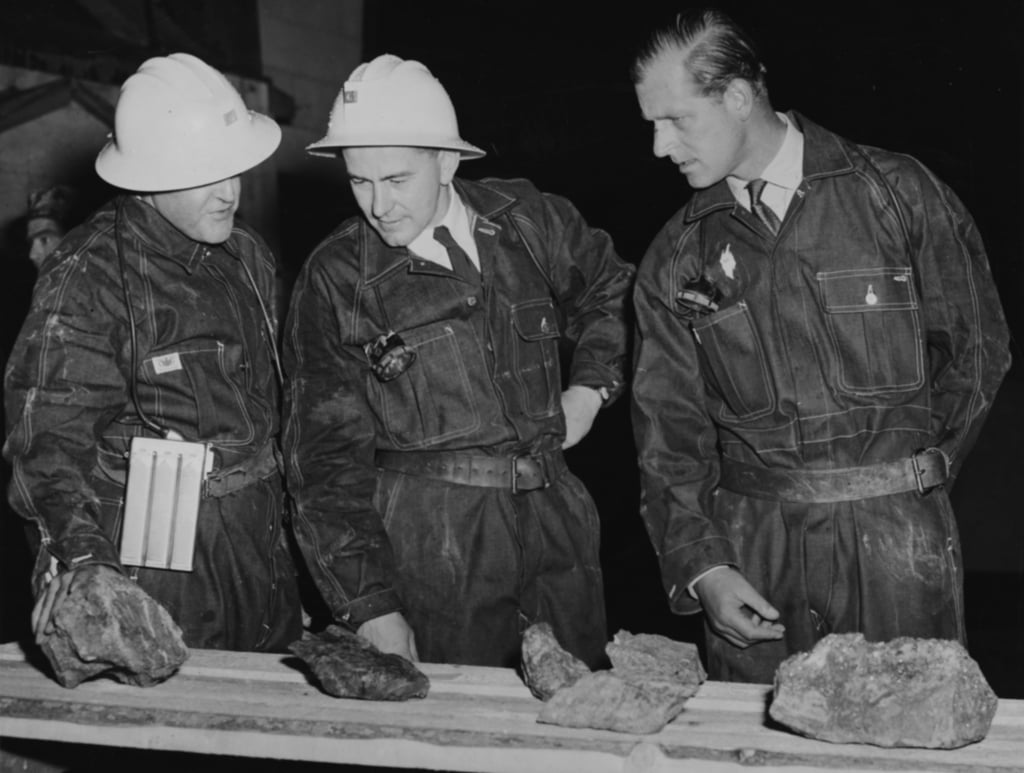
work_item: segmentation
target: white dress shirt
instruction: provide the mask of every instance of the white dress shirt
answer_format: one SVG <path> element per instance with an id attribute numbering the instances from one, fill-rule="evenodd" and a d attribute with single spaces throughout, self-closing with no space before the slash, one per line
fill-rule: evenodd
<path id="1" fill-rule="evenodd" d="M 767 182 L 761 194 L 761 201 L 774 211 L 782 222 L 791 200 L 803 178 L 802 172 L 804 148 L 804 139 L 802 134 L 783 113 L 776 113 L 786 125 L 786 133 L 782 144 L 776 154 L 759 177 Z M 749 181 L 730 176 L 725 179 L 737 202 L 746 209 L 750 210 L 750 194 L 746 188 Z"/>
<path id="2" fill-rule="evenodd" d="M 442 225 L 447 227 L 456 242 L 466 253 L 476 268 L 480 270 L 480 260 L 476 244 L 472 234 L 470 223 L 470 214 L 464 203 L 455 191 L 454 186 L 450 186 L 449 206 L 441 222 L 425 229 L 408 245 L 408 249 L 420 257 L 450 269 L 452 267 L 446 247 L 435 240 L 433 234 L 435 228 Z"/>

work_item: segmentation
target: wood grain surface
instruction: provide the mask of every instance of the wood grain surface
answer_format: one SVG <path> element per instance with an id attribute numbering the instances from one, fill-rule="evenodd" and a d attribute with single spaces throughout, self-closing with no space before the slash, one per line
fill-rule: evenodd
<path id="1" fill-rule="evenodd" d="M 432 685 L 425 700 L 382 702 L 337 699 L 324 694 L 308 681 L 298 660 L 290 656 L 195 650 L 179 673 L 161 685 L 142 689 L 102 679 L 65 690 L 49 678 L 17 644 L 0 645 L 0 738 L 38 739 L 118 747 L 431 770 L 549 773 L 672 771 L 783 771 L 790 773 L 813 770 L 974 772 L 1024 770 L 1024 701 L 1001 700 L 992 728 L 984 741 L 958 750 L 886 749 L 863 745 L 833 744 L 802 738 L 770 724 L 765 713 L 772 689 L 766 685 L 706 682 L 682 713 L 659 733 L 645 736 L 537 724 L 541 702 L 532 696 L 514 671 L 507 669 L 421 664 Z"/>

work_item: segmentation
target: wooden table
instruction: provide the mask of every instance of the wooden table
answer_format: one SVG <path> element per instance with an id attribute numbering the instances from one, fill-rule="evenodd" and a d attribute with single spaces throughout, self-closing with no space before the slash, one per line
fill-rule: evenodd
<path id="1" fill-rule="evenodd" d="M 813 741 L 765 725 L 770 686 L 706 682 L 673 722 L 657 734 L 644 736 L 537 724 L 536 717 L 541 706 L 511 669 L 421 664 L 432 684 L 428 698 L 403 702 L 374 702 L 331 698 L 310 684 L 289 656 L 194 650 L 180 672 L 163 684 L 149 688 L 131 687 L 104 679 L 87 682 L 74 689 L 62 688 L 29 662 L 18 644 L 0 645 L 0 738 L 37 739 L 127 748 L 436 770 L 553 773 L 697 771 L 711 773 L 749 770 L 794 773 L 813 770 L 1024 771 L 1024 701 L 1001 700 L 991 731 L 982 742 L 957 750 L 888 749 Z"/>

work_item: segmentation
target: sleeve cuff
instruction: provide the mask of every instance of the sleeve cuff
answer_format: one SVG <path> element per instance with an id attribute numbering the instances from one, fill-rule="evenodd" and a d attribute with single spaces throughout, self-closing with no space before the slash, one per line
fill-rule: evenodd
<path id="1" fill-rule="evenodd" d="M 342 614 L 339 615 L 339 619 L 346 624 L 356 628 L 367 621 L 395 611 L 402 611 L 402 605 L 396 592 L 392 588 L 350 601 Z"/>
<path id="2" fill-rule="evenodd" d="M 695 584 L 712 572 L 721 569 L 726 568 L 730 565 L 724 564 L 720 564 L 709 568 L 697 575 L 686 587 L 687 594 L 693 599 L 699 601 L 699 599 L 695 592 Z"/>

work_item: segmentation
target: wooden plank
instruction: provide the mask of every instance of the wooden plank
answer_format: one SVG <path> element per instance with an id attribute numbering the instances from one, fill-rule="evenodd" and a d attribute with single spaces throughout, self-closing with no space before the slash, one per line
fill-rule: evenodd
<path id="1" fill-rule="evenodd" d="M 885 749 L 861 745 L 831 744 L 799 737 L 766 723 L 770 686 L 705 683 L 678 718 L 657 734 L 646 736 L 544 725 L 535 721 L 541 706 L 512 670 L 421 664 L 433 685 L 426 699 L 395 703 L 335 699 L 313 687 L 289 656 L 195 650 L 180 673 L 160 685 L 143 689 L 97 679 L 70 690 L 62 688 L 25 661 L 24 654 L 7 644 L 0 647 L 0 735 L 149 749 L 160 749 L 313 761 L 471 771 L 690 770 L 777 769 L 795 773 L 798 769 L 980 771 L 1021 770 L 1024 759 L 1024 702 L 1001 701 L 991 733 L 983 742 L 960 750 Z"/>

